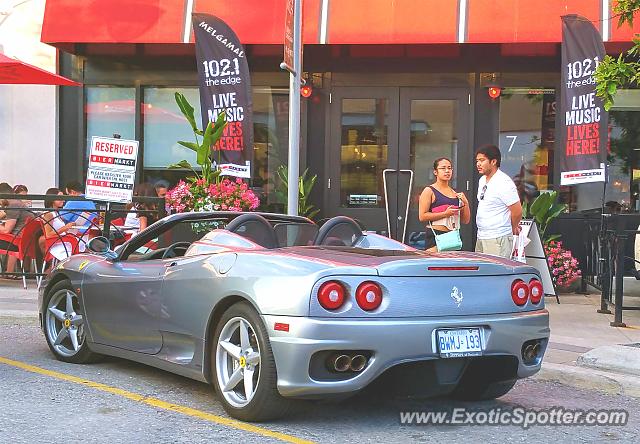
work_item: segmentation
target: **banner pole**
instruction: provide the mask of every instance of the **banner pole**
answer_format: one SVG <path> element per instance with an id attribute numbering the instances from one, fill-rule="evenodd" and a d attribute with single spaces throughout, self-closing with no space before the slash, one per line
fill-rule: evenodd
<path id="1" fill-rule="evenodd" d="M 290 73 L 289 104 L 288 177 L 288 187 L 287 210 L 287 215 L 298 215 L 298 203 L 299 191 L 298 187 L 299 177 L 299 153 L 300 131 L 300 95 L 302 59 L 301 45 L 302 11 L 302 0 L 295 0 L 294 7 L 293 46 L 293 73 Z"/>

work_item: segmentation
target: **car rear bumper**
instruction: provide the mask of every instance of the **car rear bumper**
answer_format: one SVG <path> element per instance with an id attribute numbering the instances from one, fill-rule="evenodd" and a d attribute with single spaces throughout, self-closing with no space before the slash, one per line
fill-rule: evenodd
<path id="1" fill-rule="evenodd" d="M 439 356 L 435 337 L 437 328 L 480 327 L 484 346 L 483 356 L 511 356 L 518 359 L 516 378 L 527 378 L 539 371 L 550 333 L 548 311 L 544 309 L 531 312 L 493 315 L 426 318 L 399 318 L 375 320 L 365 319 L 340 319 L 276 316 L 264 315 L 278 373 L 278 389 L 284 397 L 320 397 L 325 395 L 342 394 L 361 390 L 388 369 L 399 364 L 430 360 L 448 360 Z M 315 353 L 336 350 L 364 350 L 372 352 L 366 368 L 358 373 L 340 376 L 341 380 L 320 380 L 310 375 L 310 362 Z M 525 341 L 541 339 L 540 358 L 530 365 L 524 365 L 522 358 L 522 349 Z M 273 329 L 276 323 L 288 324 L 289 332 Z"/>

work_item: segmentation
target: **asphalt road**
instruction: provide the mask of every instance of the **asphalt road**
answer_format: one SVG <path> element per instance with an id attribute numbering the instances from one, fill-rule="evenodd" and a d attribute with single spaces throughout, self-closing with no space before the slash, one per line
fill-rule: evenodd
<path id="1" fill-rule="evenodd" d="M 337 403 L 303 403 L 293 416 L 277 422 L 250 425 L 229 420 L 210 386 L 145 366 L 118 359 L 107 359 L 98 364 L 84 365 L 67 364 L 54 360 L 34 318 L 0 318 L 0 442 L 24 443 L 43 442 L 175 443 L 220 442 L 349 442 L 353 443 L 380 442 L 390 443 L 423 442 L 597 442 L 610 441 L 635 442 L 640 432 L 640 403 L 635 399 L 576 389 L 555 383 L 530 380 L 522 381 L 507 395 L 497 401 L 477 403 L 461 403 L 443 399 L 423 401 L 417 400 L 377 399 L 371 396 L 361 396 Z M 467 408 L 485 412 L 498 408 L 503 412 L 518 408 L 539 410 L 554 407 L 569 409 L 623 409 L 629 412 L 629 421 L 625 426 L 569 425 L 561 426 L 535 425 L 526 429 L 517 425 L 404 425 L 400 423 L 400 411 L 428 412 Z"/>

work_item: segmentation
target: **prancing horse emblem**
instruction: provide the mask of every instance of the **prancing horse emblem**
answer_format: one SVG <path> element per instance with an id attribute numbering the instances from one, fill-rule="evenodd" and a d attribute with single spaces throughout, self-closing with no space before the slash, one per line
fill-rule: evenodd
<path id="1" fill-rule="evenodd" d="M 463 293 L 460 291 L 458 289 L 455 285 L 452 289 L 451 295 L 450 295 L 453 300 L 456 304 L 458 308 L 459 308 L 463 300 Z"/>

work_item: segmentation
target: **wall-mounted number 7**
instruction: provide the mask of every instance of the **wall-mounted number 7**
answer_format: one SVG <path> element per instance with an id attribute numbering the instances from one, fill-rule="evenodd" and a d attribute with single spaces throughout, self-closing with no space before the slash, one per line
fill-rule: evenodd
<path id="1" fill-rule="evenodd" d="M 512 139 L 510 145 L 508 149 L 508 152 L 511 152 L 512 149 L 518 136 L 516 135 L 507 135 L 506 138 Z"/>

